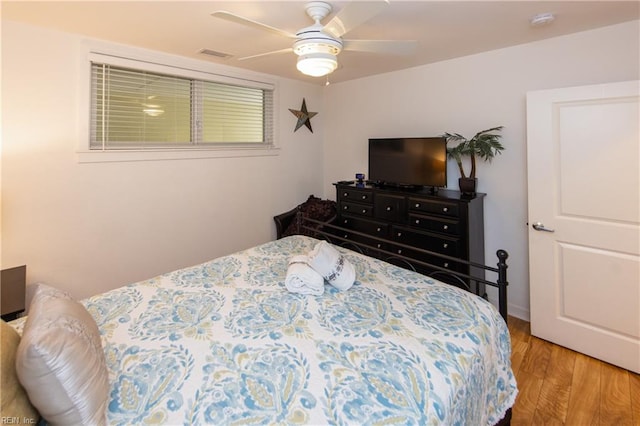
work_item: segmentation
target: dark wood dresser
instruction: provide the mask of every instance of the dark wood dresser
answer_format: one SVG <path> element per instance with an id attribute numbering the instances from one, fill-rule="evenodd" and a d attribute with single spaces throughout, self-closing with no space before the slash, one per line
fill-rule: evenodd
<path id="1" fill-rule="evenodd" d="M 466 274 L 478 274 L 477 268 L 457 263 L 455 259 L 459 259 L 484 264 L 484 234 L 483 201 L 485 194 L 468 195 L 453 190 L 441 189 L 434 193 L 429 189 L 408 189 L 389 187 L 378 187 L 366 184 L 342 182 L 335 183 L 338 217 L 335 224 L 348 230 L 339 235 L 357 246 L 361 244 L 376 247 L 392 253 L 436 265 L 447 270 L 457 271 Z M 392 255 L 360 247 L 367 254 L 403 266 L 404 261 L 399 261 Z M 466 282 L 470 291 L 485 297 L 484 285 Z M 453 259 L 443 258 L 412 250 L 413 247 L 452 257 Z M 418 265 L 412 265 L 418 272 L 429 274 L 435 270 Z M 382 242 L 371 237 L 381 238 L 387 241 Z M 400 247 L 394 243 L 400 243 L 408 247 Z"/>

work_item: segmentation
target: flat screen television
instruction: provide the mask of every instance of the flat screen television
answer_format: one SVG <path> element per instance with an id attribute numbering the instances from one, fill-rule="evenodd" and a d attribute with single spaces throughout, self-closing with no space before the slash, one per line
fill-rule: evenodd
<path id="1" fill-rule="evenodd" d="M 446 141 L 444 137 L 418 137 L 414 138 L 381 138 L 369 139 L 369 180 L 380 185 L 430 187 L 435 188 L 446 187 L 447 181 L 447 162 Z"/>

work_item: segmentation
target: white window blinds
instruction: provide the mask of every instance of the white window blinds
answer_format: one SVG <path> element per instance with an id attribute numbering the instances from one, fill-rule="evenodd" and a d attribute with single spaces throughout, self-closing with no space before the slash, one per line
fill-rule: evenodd
<path id="1" fill-rule="evenodd" d="M 91 63 L 91 135 L 90 148 L 96 150 L 162 148 L 186 148 L 207 145 L 264 145 L 273 143 L 273 90 L 197 79 L 127 68 L 101 63 Z"/>

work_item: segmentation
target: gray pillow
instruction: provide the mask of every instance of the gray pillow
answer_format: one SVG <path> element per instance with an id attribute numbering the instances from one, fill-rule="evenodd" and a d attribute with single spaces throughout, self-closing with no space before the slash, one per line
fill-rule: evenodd
<path id="1" fill-rule="evenodd" d="M 16 368 L 19 379 L 28 394 L 31 401 L 46 421 L 52 425 L 99 425 L 106 424 L 106 411 L 109 389 L 108 374 L 99 332 L 95 321 L 84 307 L 64 292 L 45 285 L 39 284 L 30 306 L 26 323 L 16 356 Z"/>

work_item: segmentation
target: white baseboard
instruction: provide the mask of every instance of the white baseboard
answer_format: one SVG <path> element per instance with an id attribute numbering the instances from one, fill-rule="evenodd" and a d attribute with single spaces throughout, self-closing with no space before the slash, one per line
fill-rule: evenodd
<path id="1" fill-rule="evenodd" d="M 508 304 L 508 315 L 511 316 L 521 319 L 525 321 L 530 322 L 530 314 L 529 309 L 514 305 Z"/>

